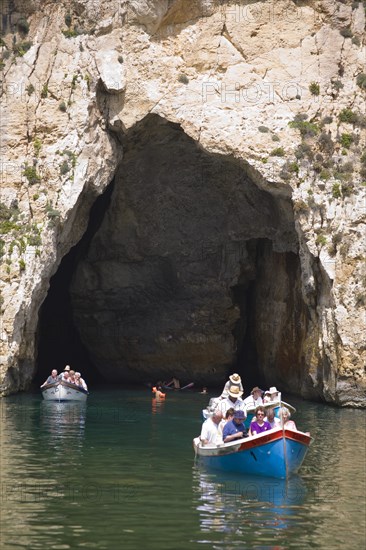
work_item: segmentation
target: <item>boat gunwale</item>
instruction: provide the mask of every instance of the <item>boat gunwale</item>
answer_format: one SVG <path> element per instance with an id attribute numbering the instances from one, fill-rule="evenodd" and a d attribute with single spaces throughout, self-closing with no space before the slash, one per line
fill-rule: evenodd
<path id="1" fill-rule="evenodd" d="M 296 408 L 288 403 L 282 400 L 277 399 L 277 400 L 264 403 L 258 406 L 264 407 L 266 409 L 271 408 L 284 407 L 288 408 L 292 415 L 296 412 Z M 246 412 L 251 414 L 255 412 L 257 406 L 253 406 L 251 405 L 247 407 L 246 408 Z"/>
<path id="2" fill-rule="evenodd" d="M 199 438 L 194 438 L 194 447 L 200 456 L 219 456 L 225 454 L 231 454 L 252 449 L 258 447 L 277 441 L 284 438 L 308 446 L 313 442 L 313 438 L 309 435 L 303 432 L 279 428 L 275 428 L 265 432 L 244 438 L 236 441 L 232 441 L 214 446 L 201 446 L 199 442 L 196 445 L 195 441 Z"/>
<path id="3" fill-rule="evenodd" d="M 45 390 L 51 389 L 60 385 L 61 386 L 71 389 L 75 390 L 86 395 L 89 395 L 89 392 L 82 387 L 65 381 L 66 380 L 59 380 L 55 383 L 49 384 L 47 384 L 41 388 L 42 392 L 47 391 Z"/>

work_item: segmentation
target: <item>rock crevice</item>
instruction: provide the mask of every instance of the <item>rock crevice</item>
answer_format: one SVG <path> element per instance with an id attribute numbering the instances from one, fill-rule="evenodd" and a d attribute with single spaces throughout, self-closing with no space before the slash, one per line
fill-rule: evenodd
<path id="1" fill-rule="evenodd" d="M 80 355 L 110 380 L 140 380 L 172 373 L 206 383 L 220 383 L 235 366 L 248 381 L 280 385 L 284 390 L 342 405 L 365 406 L 365 176 L 365 76 L 363 34 L 366 13 L 361 2 L 328 0 L 304 3 L 282 0 L 275 2 L 150 0 L 61 2 L 4 0 L 0 48 L 2 77 L 0 224 L 0 392 L 4 394 L 26 389 L 40 370 L 44 341 L 40 318 L 54 287 L 61 289 L 52 277 L 61 272 L 78 246 L 66 292 Z M 88 237 L 93 205 L 114 180 L 113 196 L 94 235 Z"/>

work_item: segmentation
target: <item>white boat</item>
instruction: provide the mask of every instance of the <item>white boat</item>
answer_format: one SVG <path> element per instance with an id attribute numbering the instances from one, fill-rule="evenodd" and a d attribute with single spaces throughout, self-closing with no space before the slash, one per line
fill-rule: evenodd
<path id="1" fill-rule="evenodd" d="M 53 384 L 47 384 L 41 388 L 43 398 L 48 401 L 54 401 L 58 402 L 69 401 L 74 401 L 85 402 L 89 393 L 81 387 L 65 381 L 60 379 L 57 383 Z"/>

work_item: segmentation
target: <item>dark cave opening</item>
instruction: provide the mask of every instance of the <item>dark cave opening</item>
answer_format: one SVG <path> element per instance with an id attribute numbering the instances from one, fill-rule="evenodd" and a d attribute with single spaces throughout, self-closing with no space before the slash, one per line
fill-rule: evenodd
<path id="1" fill-rule="evenodd" d="M 88 229 L 80 241 L 63 260 L 51 281 L 48 295 L 41 309 L 38 334 L 37 381 L 43 381 L 53 367 L 61 371 L 66 363 L 80 371 L 90 384 L 151 382 L 176 376 L 183 381 L 215 387 L 224 382 L 229 374 L 236 371 L 243 377 L 246 393 L 256 384 L 264 388 L 290 380 L 297 384 L 302 335 L 298 328 L 304 313 L 300 285 L 300 268 L 291 204 L 288 196 L 273 195 L 256 185 L 244 165 L 221 155 L 205 153 L 177 124 L 172 124 L 154 115 L 150 115 L 126 134 L 122 141 L 124 156 L 113 181 L 91 209 Z M 286 330 L 293 340 L 286 353 L 282 352 Z"/>
<path id="2" fill-rule="evenodd" d="M 233 332 L 237 346 L 237 370 L 245 381 L 247 391 L 257 385 L 262 388 L 276 384 L 287 390 L 300 387 L 303 360 L 302 353 L 302 343 L 309 319 L 308 312 L 302 299 L 301 290 L 300 263 L 298 255 L 291 252 L 278 252 L 273 249 L 273 243 L 268 239 L 252 239 L 247 242 L 248 262 L 241 267 L 241 272 L 236 285 L 231 288 L 233 303 L 239 307 L 240 315 Z"/>
<path id="3" fill-rule="evenodd" d="M 255 297 L 255 281 L 251 281 L 246 284 L 238 284 L 232 289 L 234 302 L 239 306 L 241 314 L 239 319 L 233 331 L 234 338 L 237 344 L 237 349 L 235 371 L 239 373 L 243 381 L 245 381 L 245 391 L 248 392 L 253 387 L 258 386 L 265 389 L 266 381 L 259 367 L 259 359 L 255 339 L 254 320 L 251 314 Z"/>
<path id="4" fill-rule="evenodd" d="M 60 374 L 67 363 L 73 369 L 80 372 L 90 384 L 99 384 L 105 381 L 104 377 L 95 367 L 86 347 L 82 342 L 73 318 L 70 294 L 70 284 L 79 259 L 85 255 L 91 240 L 100 225 L 106 210 L 110 202 L 114 184 L 113 180 L 104 193 L 96 199 L 90 211 L 88 227 L 83 237 L 69 252 L 62 260 L 56 273 L 51 279 L 47 296 L 40 309 L 37 336 L 37 355 L 36 360 L 37 368 L 34 380 L 36 384 L 44 382 L 54 367 Z"/>

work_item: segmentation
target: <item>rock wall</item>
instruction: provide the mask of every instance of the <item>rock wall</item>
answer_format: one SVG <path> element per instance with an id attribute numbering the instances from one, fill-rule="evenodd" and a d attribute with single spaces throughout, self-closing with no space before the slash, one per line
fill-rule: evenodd
<path id="1" fill-rule="evenodd" d="M 84 234 L 92 202 L 116 176 L 115 198 L 91 247 L 91 256 L 103 246 L 110 254 L 99 273 L 95 262 L 82 261 L 75 275 L 73 298 L 80 335 L 94 353 L 95 363 L 105 360 L 95 352 L 84 316 L 100 318 L 101 310 L 93 308 L 84 288 L 102 297 L 112 291 L 105 323 L 113 322 L 113 292 L 122 299 L 119 311 L 124 312 L 131 294 L 136 297 L 139 312 L 133 334 L 129 335 L 130 325 L 122 330 L 127 343 L 112 346 L 108 364 L 111 378 L 133 377 L 136 370 L 143 376 L 159 365 L 187 357 L 178 367 L 201 380 L 201 374 L 216 372 L 219 379 L 232 362 L 248 325 L 257 344 L 260 367 L 268 383 L 277 383 L 308 398 L 318 397 L 341 405 L 365 406 L 364 340 L 366 292 L 365 261 L 365 101 L 366 79 L 364 33 L 365 3 L 327 0 L 306 3 L 288 0 L 253 2 L 213 0 L 39 1 L 3 1 L 1 49 L 2 84 L 0 225 L 1 385 L 3 394 L 27 388 L 36 370 L 38 312 L 61 260 Z M 240 250 L 234 264 L 198 262 L 196 275 L 188 258 L 201 238 L 204 247 L 222 245 Z M 136 331 L 145 313 L 138 295 L 145 293 L 161 304 L 166 316 L 136 349 Z M 250 270 L 243 269 L 243 257 L 250 258 L 256 281 L 249 314 L 244 314 Z M 198 188 L 191 189 L 194 161 L 204 175 Z M 175 175 L 167 197 L 168 175 L 172 167 L 170 154 L 175 155 Z M 225 177 L 213 177 L 218 163 L 225 166 Z M 178 344 L 169 339 L 170 327 L 179 330 Z M 163 132 L 177 132 L 177 146 L 170 148 L 171 138 Z M 151 157 L 140 162 L 144 140 Z M 188 304 L 176 308 L 181 290 Z M 118 239 L 111 228 L 118 216 Z M 228 274 L 224 282 L 220 276 L 223 264 Z M 196 360 L 192 373 L 188 366 L 194 356 Z M 160 173 L 158 159 L 167 164 Z M 142 166 L 138 175 L 130 167 Z M 276 284 L 268 283 L 276 272 Z M 156 278 L 149 288 L 150 273 Z M 167 243 L 164 230 L 172 235 Z M 152 212 L 146 205 L 151 197 Z"/>
<path id="2" fill-rule="evenodd" d="M 111 204 L 99 229 L 92 240 L 85 258 L 79 263 L 72 285 L 72 307 L 78 329 L 94 360 L 109 379 L 148 379 L 152 372 L 164 380 L 173 371 L 178 377 L 206 381 L 208 373 L 212 384 L 221 382 L 235 359 L 236 343 L 232 333 L 240 317 L 247 318 L 239 312 L 246 293 L 235 302 L 230 294 L 240 279 L 257 279 L 256 269 L 248 247 L 253 240 L 269 240 L 275 249 L 295 253 L 298 247 L 291 204 L 288 197 L 273 196 L 257 187 L 241 164 L 221 155 L 208 155 L 178 127 L 155 115 L 150 115 L 129 133 L 123 143 L 124 157 L 116 174 Z M 269 323 L 275 323 L 272 315 Z"/>

